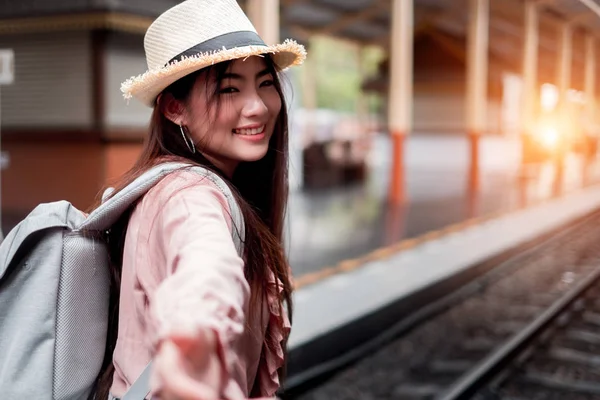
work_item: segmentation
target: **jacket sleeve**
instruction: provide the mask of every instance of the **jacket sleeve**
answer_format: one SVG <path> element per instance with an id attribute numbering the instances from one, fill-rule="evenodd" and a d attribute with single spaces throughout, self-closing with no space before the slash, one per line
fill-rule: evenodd
<path id="1" fill-rule="evenodd" d="M 149 316 L 154 348 L 173 331 L 212 330 L 216 335 L 218 348 L 210 365 L 218 365 L 225 398 L 240 397 L 243 392 L 230 377 L 239 372 L 240 364 L 238 356 L 234 350 L 236 342 L 243 333 L 249 298 L 249 286 L 244 275 L 244 263 L 237 253 L 232 239 L 231 220 L 225 196 L 215 186 L 207 181 L 182 188 L 168 194 L 168 198 L 160 200 L 159 211 L 150 230 L 150 242 L 160 247 L 159 251 L 164 257 L 165 277 L 149 300 Z M 215 371 L 207 371 L 206 376 L 215 377 Z"/>

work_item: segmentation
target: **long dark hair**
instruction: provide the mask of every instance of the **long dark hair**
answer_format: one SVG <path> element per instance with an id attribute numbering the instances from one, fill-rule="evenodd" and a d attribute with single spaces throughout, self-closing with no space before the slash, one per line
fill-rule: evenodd
<path id="1" fill-rule="evenodd" d="M 290 320 L 292 315 L 292 283 L 283 248 L 283 232 L 288 193 L 288 118 L 278 68 L 267 54 L 264 60 L 274 79 L 274 85 L 281 98 L 282 105 L 265 157 L 258 161 L 240 163 L 231 180 L 202 154 L 201 144 L 198 152 L 192 154 L 182 139 L 178 126 L 164 116 L 165 97 L 169 95 L 178 100 L 186 102 L 198 77 L 205 77 L 209 107 L 220 107 L 218 92 L 220 84 L 232 61 L 216 64 L 184 77 L 165 89 L 155 105 L 142 153 L 134 166 L 120 181 L 112 195 L 122 189 L 153 166 L 168 161 L 183 161 L 189 164 L 201 165 L 220 175 L 232 190 L 244 216 L 245 226 L 245 275 L 251 289 L 250 312 L 259 313 L 270 289 L 267 283 L 269 272 L 282 282 L 282 294 L 279 300 L 280 313 L 286 303 Z M 103 366 L 98 379 L 95 392 L 97 400 L 107 398 L 115 371 L 111 361 L 117 340 L 119 291 L 125 236 L 130 215 L 136 205 L 133 205 L 109 231 L 109 251 L 112 269 L 112 280 L 108 338 Z M 277 346 L 271 332 L 266 331 L 267 346 Z M 249 315 L 247 319 L 260 318 L 260 315 Z"/>

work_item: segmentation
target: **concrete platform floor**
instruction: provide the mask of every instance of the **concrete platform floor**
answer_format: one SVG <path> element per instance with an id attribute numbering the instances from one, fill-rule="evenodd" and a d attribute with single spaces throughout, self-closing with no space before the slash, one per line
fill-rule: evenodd
<path id="1" fill-rule="evenodd" d="M 481 141 L 481 188 L 476 194 L 468 191 L 468 145 L 466 137 L 443 135 L 415 135 L 407 140 L 406 157 L 406 180 L 407 202 L 397 206 L 389 205 L 386 198 L 389 179 L 389 146 L 386 136 L 379 137 L 371 155 L 369 175 L 364 184 L 309 191 L 295 191 L 290 195 L 286 244 L 292 269 L 297 278 L 408 238 L 412 238 L 460 222 L 494 213 L 522 208 L 553 196 L 555 166 L 550 164 L 528 169 L 524 179 L 520 166 L 520 143 L 518 138 L 484 137 Z M 582 160 L 577 156 L 570 156 L 565 164 L 563 194 L 583 186 Z M 589 183 L 598 182 L 600 177 L 597 161 L 589 171 Z"/>

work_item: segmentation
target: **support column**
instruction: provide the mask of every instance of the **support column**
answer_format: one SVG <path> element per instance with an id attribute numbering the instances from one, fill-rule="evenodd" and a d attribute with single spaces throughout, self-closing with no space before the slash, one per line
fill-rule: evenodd
<path id="1" fill-rule="evenodd" d="M 538 45 L 539 41 L 538 24 L 538 10 L 536 0 L 527 0 L 525 7 L 525 38 L 523 60 L 523 96 L 521 128 L 523 134 L 531 134 L 534 128 L 535 120 L 536 122 L 538 91 L 537 73 L 538 65 Z"/>
<path id="2" fill-rule="evenodd" d="M 596 93 L 595 86 L 596 82 L 595 69 L 596 71 L 595 48 L 595 38 L 589 33 L 586 38 L 585 49 L 585 80 L 584 84 L 586 116 L 586 134 L 590 135 L 594 134 L 595 126 L 595 121 Z"/>
<path id="3" fill-rule="evenodd" d="M 556 171 L 553 191 L 555 196 L 561 194 L 563 185 L 565 147 L 566 141 L 564 136 L 570 133 L 564 130 L 568 127 L 568 107 L 567 96 L 571 81 L 572 49 L 572 26 L 568 23 L 564 23 L 561 28 L 559 49 L 558 54 L 557 85 L 559 94 L 558 113 L 558 123 L 561 134 L 559 144 L 559 150 L 555 159 L 555 171 Z"/>
<path id="4" fill-rule="evenodd" d="M 563 112 L 565 109 L 564 105 L 566 102 L 566 98 L 568 90 L 570 86 L 571 76 L 572 50 L 572 27 L 569 23 L 564 23 L 561 28 L 559 49 L 558 54 L 557 85 L 560 98 L 559 104 Z"/>
<path id="5" fill-rule="evenodd" d="M 268 46 L 269 45 L 279 43 L 280 19 L 280 7 L 279 0 L 248 0 L 247 9 L 248 16 L 254 25 L 258 33 Z"/>
<path id="6" fill-rule="evenodd" d="M 308 113 L 309 117 L 305 123 L 305 135 L 303 143 L 303 147 L 308 146 L 312 141 L 315 133 L 314 130 L 315 113 L 317 108 L 317 77 L 315 65 L 316 59 L 310 58 L 305 61 L 301 67 L 302 69 L 302 102 L 304 110 Z"/>
<path id="7" fill-rule="evenodd" d="M 391 203 L 401 204 L 405 199 L 404 144 L 406 135 L 412 130 L 413 92 L 413 70 L 414 0 L 392 0 L 392 21 L 390 47 L 390 79 L 388 111 L 388 127 L 391 136 L 393 153 L 392 169 L 390 179 L 389 199 Z"/>
<path id="8" fill-rule="evenodd" d="M 534 130 L 537 118 L 538 100 L 538 58 L 539 36 L 539 12 L 536 0 L 527 0 L 524 7 L 525 15 L 525 34 L 523 58 L 523 68 L 522 70 L 523 80 L 521 126 L 522 152 L 521 172 L 519 176 L 518 186 L 520 204 L 525 207 L 527 203 L 527 195 L 528 183 L 526 171 L 524 169 L 525 153 L 530 150 L 527 145 L 531 139 L 531 135 Z"/>
<path id="9" fill-rule="evenodd" d="M 473 193 L 477 191 L 480 185 L 479 170 L 480 166 L 479 159 L 479 138 L 487 129 L 487 96 L 488 74 L 488 43 L 489 21 L 489 0 L 470 0 L 470 16 L 468 36 L 466 107 L 466 124 L 470 145 L 470 159 L 469 192 Z"/>
<path id="10" fill-rule="evenodd" d="M 589 167 L 596 154 L 597 137 L 596 130 L 596 124 L 595 109 L 596 105 L 595 74 L 596 65 L 595 54 L 595 39 L 589 32 L 586 37 L 585 48 L 585 79 L 584 83 L 585 101 L 585 123 L 584 130 L 585 150 L 583 170 L 583 183 L 587 184 L 589 180 Z"/>
<path id="11" fill-rule="evenodd" d="M 567 97 L 571 82 L 572 47 L 572 25 L 565 23 L 561 26 L 559 47 L 557 63 L 557 87 L 559 96 L 559 100 L 557 108 L 560 122 L 560 128 L 564 130 L 567 120 L 568 106 Z M 563 134 L 569 132 L 562 132 Z"/>
<path id="12" fill-rule="evenodd" d="M 305 114 L 303 121 L 302 137 L 299 141 L 302 154 L 302 187 L 311 187 L 317 184 L 324 179 L 330 180 L 330 171 L 324 169 L 323 163 L 320 158 L 320 153 L 314 143 L 316 135 L 315 113 L 318 105 L 317 87 L 318 83 L 317 80 L 316 65 L 318 60 L 313 57 L 309 57 L 300 68 L 301 74 L 301 82 L 302 104 Z"/>

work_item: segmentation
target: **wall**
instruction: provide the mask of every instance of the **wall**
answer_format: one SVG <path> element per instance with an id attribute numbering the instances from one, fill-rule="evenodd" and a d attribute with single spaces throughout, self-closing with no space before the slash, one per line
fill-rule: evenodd
<path id="1" fill-rule="evenodd" d="M 27 141 L 11 141 L 3 143 L 3 149 L 10 154 L 10 166 L 2 172 L 2 214 L 5 231 L 14 225 L 40 203 L 61 200 L 68 200 L 81 210 L 87 210 L 96 202 L 104 188 L 117 182 L 120 177 L 132 167 L 141 150 L 141 143 L 124 143 L 78 142 L 58 140 L 55 144 L 45 140 L 38 143 Z"/>
<path id="2" fill-rule="evenodd" d="M 27 213 L 39 203 L 65 199 L 70 201 L 77 207 L 85 209 L 92 205 L 102 184 L 102 180 L 104 164 L 102 148 L 99 144 L 91 143 L 74 143 L 65 141 L 56 143 L 43 142 L 39 143 L 31 142 L 8 142 L 3 144 L 3 149 L 10 154 L 10 166 L 2 172 L 2 204 L 3 212 L 7 214 L 20 215 Z"/>
<path id="3" fill-rule="evenodd" d="M 151 112 L 150 108 L 133 99 L 128 101 L 124 99 L 120 89 L 121 83 L 130 77 L 139 75 L 147 70 L 143 47 L 143 36 L 120 33 L 111 33 L 107 36 L 105 59 L 105 107 L 106 113 L 105 124 L 108 129 L 115 128 L 138 128 L 147 126 Z"/>
<path id="4" fill-rule="evenodd" d="M 118 182 L 120 177 L 128 171 L 134 164 L 140 154 L 142 147 L 142 143 L 120 143 L 119 142 L 106 144 L 104 147 L 105 170 L 104 181 L 106 185 L 113 185 Z"/>
<path id="5" fill-rule="evenodd" d="M 91 71 L 91 35 L 87 32 L 68 32 L 64 33 L 17 35 L 0 36 L 0 48 L 13 48 L 15 53 L 15 82 L 11 85 L 1 87 L 1 100 L 2 128 L 31 128 L 35 127 L 46 128 L 79 128 L 89 126 L 92 122 L 91 99 L 92 88 Z"/>

